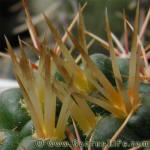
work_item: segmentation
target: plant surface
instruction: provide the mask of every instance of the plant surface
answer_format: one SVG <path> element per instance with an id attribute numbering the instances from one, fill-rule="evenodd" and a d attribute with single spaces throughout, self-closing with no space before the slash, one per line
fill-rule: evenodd
<path id="1" fill-rule="evenodd" d="M 0 107 L 2 107 L 0 114 L 4 119 L 0 122 L 0 141 L 2 150 L 30 150 L 73 149 L 77 150 L 88 149 L 110 149 L 121 150 L 131 148 L 138 146 L 142 147 L 143 145 L 136 145 L 137 142 L 142 143 L 149 140 L 150 136 L 150 110 L 149 112 L 150 103 L 149 84 L 141 83 L 141 79 L 140 68 L 142 64 L 141 57 L 142 46 L 139 41 L 138 30 L 139 9 L 138 5 L 134 23 L 130 53 L 126 59 L 118 58 L 115 55 L 120 53 L 114 48 L 113 43 L 114 37 L 111 32 L 108 18 L 107 11 L 105 17 L 108 42 L 106 42 L 85 30 L 82 14 L 83 6 L 79 11 L 73 22 L 67 30 L 63 38 L 60 37 L 59 33 L 48 17 L 44 15 L 46 22 L 56 41 L 56 46 L 53 50 L 47 46 L 47 41 L 45 37 L 41 44 L 38 39 L 26 4 L 23 1 L 27 17 L 27 22 L 33 43 L 33 45 L 24 42 L 19 39 L 21 55 L 15 54 L 11 45 L 6 37 L 7 48 L 14 66 L 14 73 L 21 89 L 14 89 L 6 91 L 0 95 Z M 87 43 L 85 34 L 91 35 L 94 38 L 99 40 L 109 51 L 110 57 L 100 54 L 88 55 L 88 50 L 91 43 Z M 24 51 L 23 43 L 26 45 L 39 56 L 39 61 L 38 66 L 28 60 Z M 65 41 L 69 35 L 75 49 L 79 51 L 79 57 L 75 60 L 71 54 L 72 51 L 66 46 Z M 79 17 L 78 30 L 78 34 L 79 40 L 76 40 L 70 31 Z M 81 64 L 78 66 L 78 60 L 81 60 Z M 10 126 L 9 119 L 12 123 Z M 5 118 L 4 115 L 9 117 Z"/>

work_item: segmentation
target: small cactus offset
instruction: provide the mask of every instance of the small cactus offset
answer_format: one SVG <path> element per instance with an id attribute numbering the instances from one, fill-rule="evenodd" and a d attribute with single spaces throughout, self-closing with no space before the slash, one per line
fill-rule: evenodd
<path id="1" fill-rule="evenodd" d="M 150 87 L 149 66 L 148 62 L 149 56 L 147 52 L 148 46 L 145 48 L 142 42 L 142 38 L 150 16 L 149 11 L 139 35 L 138 33 L 139 11 L 139 5 L 137 5 L 136 13 L 134 22 L 134 26 L 132 26 L 123 12 L 125 39 L 125 48 L 111 31 L 107 11 L 107 9 L 105 14 L 106 30 L 108 42 L 107 42 L 85 29 L 82 13 L 85 6 L 81 7 L 71 24 L 62 38 L 58 31 L 47 16 L 44 15 L 45 20 L 56 42 L 55 48 L 51 49 L 48 45 L 46 37 L 42 42 L 39 42 L 29 11 L 25 2 L 23 3 L 27 17 L 27 22 L 33 44 L 32 45 L 19 39 L 21 55 L 15 53 L 8 39 L 5 36 L 8 51 L 12 61 L 16 78 L 20 88 L 10 89 L 0 94 L 0 150 L 53 150 L 58 149 L 71 150 L 116 150 L 139 149 L 149 150 L 150 128 Z M 100 53 L 89 55 L 88 50 L 93 42 L 93 39 L 98 41 L 101 45 L 109 51 L 110 57 Z M 31 50 L 36 53 L 40 61 L 36 64 L 27 59 L 24 49 L 24 44 Z M 78 20 L 78 41 L 70 31 Z M 128 34 L 127 25 L 131 29 L 132 35 L 131 48 L 129 48 Z M 76 59 L 71 55 L 74 48 L 79 51 L 79 55 Z M 69 37 L 74 46 L 70 48 L 64 43 Z M 86 34 L 93 38 L 88 44 L 86 40 Z M 114 42 L 117 47 L 114 47 Z"/>

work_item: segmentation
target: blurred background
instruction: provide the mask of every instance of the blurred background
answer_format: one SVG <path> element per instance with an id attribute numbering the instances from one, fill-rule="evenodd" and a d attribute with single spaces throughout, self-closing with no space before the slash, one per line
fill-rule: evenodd
<path id="1" fill-rule="evenodd" d="M 105 10 L 107 7 L 112 31 L 121 41 L 123 38 L 123 24 L 122 13 L 124 9 L 128 19 L 132 24 L 135 13 L 135 11 L 137 0 L 26 0 L 30 12 L 40 40 L 41 41 L 46 34 L 51 47 L 55 44 L 50 32 L 47 27 L 42 15 L 44 13 L 50 18 L 62 35 L 64 34 L 64 30 L 68 27 L 78 10 L 80 3 L 81 7 L 87 1 L 87 5 L 83 13 L 85 24 L 86 29 L 91 32 L 99 36 L 104 39 L 106 39 L 105 26 L 105 20 L 104 18 Z M 0 52 L 7 53 L 5 49 L 6 49 L 6 43 L 5 45 L 4 35 L 6 35 L 13 47 L 16 52 L 18 52 L 18 35 L 23 40 L 31 43 L 30 37 L 25 22 L 25 14 L 24 9 L 22 5 L 22 0 L 0 0 Z M 8 59 L 0 57 L 0 88 L 2 84 L 1 80 L 8 79 L 15 79 L 13 74 L 11 61 Z M 150 0 L 140 0 L 140 24 L 142 24 L 150 5 Z M 106 53 L 106 51 L 95 41 L 90 49 L 89 53 L 100 52 Z M 38 59 L 37 56 L 26 48 L 25 47 L 28 58 L 35 62 Z M 146 43 L 150 38 L 150 31 L 148 27 L 145 35 Z M 74 34 L 76 35 L 76 29 L 73 29 Z M 90 41 L 89 37 L 87 37 L 87 41 Z"/>

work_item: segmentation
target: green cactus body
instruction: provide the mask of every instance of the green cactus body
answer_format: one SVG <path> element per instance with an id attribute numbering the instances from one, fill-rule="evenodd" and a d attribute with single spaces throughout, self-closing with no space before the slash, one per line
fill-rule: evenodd
<path id="1" fill-rule="evenodd" d="M 20 129 L 30 118 L 28 114 L 28 113 L 24 107 L 23 109 L 23 97 L 21 91 L 22 90 L 15 88 L 17 89 L 11 89 L 7 90 L 0 94 L 0 128 L 9 129 L 13 129 L 20 130 Z"/>
<path id="2" fill-rule="evenodd" d="M 0 94 L 0 106 L 1 108 L 0 113 L 1 117 L 0 128 L 1 126 L 0 133 L 0 150 L 23 150 L 21 149 L 25 148 L 28 150 L 55 150 L 53 149 L 59 150 L 60 148 L 65 150 L 70 148 L 68 144 L 67 146 L 67 142 L 64 141 L 60 142 L 58 140 L 58 144 L 57 146 L 57 142 L 53 142 L 48 140 L 44 140 L 36 138 L 34 138 L 35 133 L 33 123 L 32 121 L 25 110 L 21 106 L 21 102 L 23 99 L 20 89 L 10 89 L 5 91 Z M 5 116 L 9 116 L 7 117 L 5 119 Z"/>
<path id="3" fill-rule="evenodd" d="M 24 147 L 28 150 L 61 150 L 59 149 L 65 150 L 69 150 L 69 145 L 68 145 L 69 143 L 64 141 L 58 142 L 60 141 L 54 142 L 47 140 L 38 139 L 31 136 L 27 136 L 29 137 L 26 137 L 21 141 L 19 146 L 18 146 L 17 150 L 22 150 L 22 147 Z"/>
<path id="4" fill-rule="evenodd" d="M 140 99 L 140 103 L 136 110 L 129 120 L 127 124 L 123 130 L 119 135 L 114 143 L 109 149 L 116 150 L 125 150 L 132 147 L 136 145 L 136 142 L 140 141 L 142 142 L 148 140 L 150 137 L 150 110 L 149 112 L 150 104 L 150 95 L 149 93 L 150 85 L 142 82 L 141 81 L 139 85 Z M 90 105 L 95 108 L 92 110 L 98 112 L 102 115 L 102 119 L 98 122 L 94 130 L 94 134 L 92 140 L 92 150 L 99 149 L 103 149 L 106 145 L 107 143 L 109 146 L 109 141 L 123 123 L 124 119 L 120 119 L 114 116 L 110 115 L 106 113 L 103 116 L 102 109 L 104 108 L 99 108 L 99 107 L 95 105 Z M 103 54 L 95 54 L 91 56 L 91 58 L 102 72 L 104 73 L 107 78 L 111 83 L 112 79 L 115 80 L 113 74 L 109 72 L 112 71 L 111 62 L 107 56 L 103 56 Z M 128 84 L 129 66 L 129 60 L 124 58 L 117 58 L 117 61 L 120 72 L 123 78 L 123 82 L 125 86 L 126 88 Z M 105 69 L 110 67 L 110 70 Z M 110 62 L 108 66 L 107 67 L 108 62 Z"/>
<path id="5" fill-rule="evenodd" d="M 3 150 L 16 150 L 19 144 L 21 139 L 19 134 L 15 131 L 4 129 L 0 129 L 0 149 Z"/>
<path id="6" fill-rule="evenodd" d="M 128 123 L 128 126 L 138 135 L 144 140 L 146 140 L 150 138 L 150 111 L 149 112 L 150 104 L 150 95 L 146 95 L 142 98 L 141 102 L 141 106 L 139 106 L 139 107 L 135 112 L 135 113 L 130 119 Z"/>
<path id="7" fill-rule="evenodd" d="M 98 67 L 104 74 L 110 82 L 114 85 L 115 85 L 115 80 L 113 76 L 112 64 L 111 59 L 107 56 L 103 54 L 97 53 L 94 54 L 90 56 L 91 59 Z M 129 60 L 126 58 L 117 58 L 118 67 L 119 67 L 121 75 L 123 76 L 123 81 L 124 83 L 129 79 L 127 79 L 129 72 Z"/>
<path id="8" fill-rule="evenodd" d="M 21 137 L 23 137 L 30 136 L 34 134 L 34 128 L 32 120 L 31 120 L 27 122 L 22 128 L 20 132 Z"/>
<path id="9" fill-rule="evenodd" d="M 91 59 L 98 67 L 104 74 L 109 80 L 111 83 L 115 85 L 115 81 L 113 77 L 112 68 L 112 64 L 110 58 L 103 54 L 97 53 L 98 54 L 94 54 L 90 56 Z"/>
<path id="10" fill-rule="evenodd" d="M 123 122 L 123 120 L 120 120 L 112 116 L 107 116 L 103 118 L 97 123 L 97 124 L 95 128 L 94 135 L 92 140 L 93 148 L 94 150 L 96 149 L 100 149 L 101 146 L 102 150 L 107 144 L 109 145 L 110 140 L 113 136 L 117 130 L 121 125 Z M 131 147 L 129 145 L 131 141 L 137 141 L 142 139 L 134 133 L 130 128 L 126 126 L 120 134 L 114 143 L 114 144 L 111 145 L 110 149 L 113 150 L 121 150 L 126 149 Z M 126 146 L 125 144 L 126 142 Z"/>

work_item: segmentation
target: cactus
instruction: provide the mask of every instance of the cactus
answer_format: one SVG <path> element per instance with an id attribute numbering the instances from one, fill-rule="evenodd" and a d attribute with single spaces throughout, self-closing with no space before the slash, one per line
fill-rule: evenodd
<path id="1" fill-rule="evenodd" d="M 96 38 L 109 50 L 110 57 L 100 54 L 88 55 L 88 46 L 85 35 L 88 34 L 95 38 L 96 36 L 90 33 L 85 29 L 82 14 L 83 6 L 79 11 L 73 22 L 79 18 L 78 31 L 79 41 L 77 41 L 71 33 L 71 27 L 69 27 L 65 36 L 61 38 L 58 31 L 48 18 L 44 16 L 48 26 L 57 43 L 55 49 L 51 50 L 47 45 L 46 37 L 41 44 L 38 39 L 27 8 L 26 4 L 24 3 L 29 29 L 32 36 L 33 46 L 24 42 L 27 46 L 39 56 L 39 64 L 38 66 L 28 60 L 25 54 L 23 46 L 23 42 L 19 39 L 19 43 L 21 52 L 21 57 L 14 53 L 12 46 L 6 37 L 7 48 L 14 66 L 14 73 L 18 82 L 23 95 L 12 94 L 12 100 L 8 93 L 12 91 L 9 90 L 1 94 L 0 99 L 5 93 L 7 101 L 5 103 L 23 103 L 19 100 L 23 101 L 24 107 L 19 107 L 16 112 L 16 116 L 20 113 L 25 119 L 20 118 L 15 120 L 11 126 L 7 121 L 13 121 L 12 118 L 4 118 L 9 120 L 0 122 L 0 141 L 2 150 L 19 150 L 23 149 L 28 150 L 74 149 L 76 150 L 89 149 L 119 149 L 121 150 L 135 147 L 137 141 L 142 142 L 150 139 L 150 114 L 149 109 L 150 105 L 149 98 L 149 84 L 141 83 L 140 68 L 142 63 L 140 55 L 141 47 L 138 46 L 139 42 L 138 37 L 138 25 L 139 7 L 137 6 L 130 54 L 127 59 L 117 58 L 118 51 L 113 47 L 113 37 L 111 33 L 107 11 L 105 15 L 107 37 L 109 42 L 103 42 L 100 38 Z M 82 65 L 78 65 L 78 61 L 73 58 L 65 42 L 67 36 L 69 36 L 74 46 L 78 51 L 81 59 Z M 7 111 L 6 116 L 10 113 L 15 116 L 5 105 Z M 30 117 L 23 114 L 25 109 L 30 115 Z M 3 100 L 0 100 L 0 106 L 3 106 Z M 12 105 L 11 109 L 14 110 L 16 106 Z M 18 89 L 13 89 L 13 92 L 17 92 Z M 108 111 L 103 113 L 101 111 Z"/>

